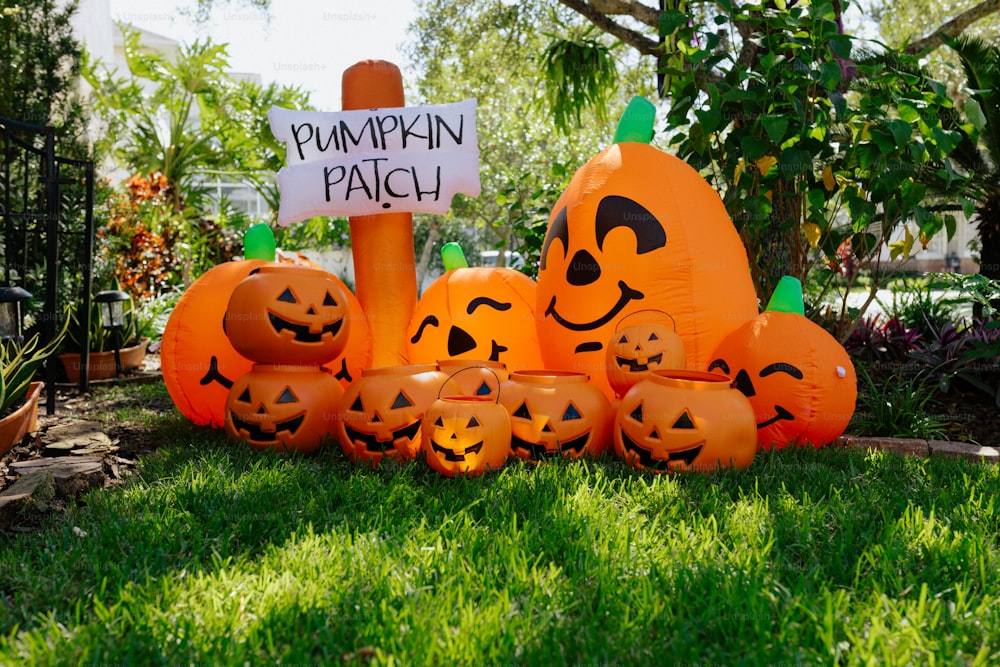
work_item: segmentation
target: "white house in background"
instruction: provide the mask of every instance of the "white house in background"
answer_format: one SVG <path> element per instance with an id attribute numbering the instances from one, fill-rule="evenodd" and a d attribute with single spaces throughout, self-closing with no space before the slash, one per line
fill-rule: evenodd
<path id="1" fill-rule="evenodd" d="M 72 22 L 74 30 L 94 59 L 106 64 L 108 68 L 122 74 L 128 72 L 124 52 L 124 37 L 111 13 L 110 0 L 80 0 L 79 8 Z M 201 182 L 209 191 L 217 208 L 224 199 L 234 207 L 253 216 L 266 216 L 270 214 L 270 209 L 264 199 L 236 173 L 205 171 Z M 182 45 L 177 40 L 147 30 L 139 29 L 142 47 L 171 59 L 176 58 Z M 261 77 L 257 73 L 228 72 L 235 79 L 261 83 Z M 136 5 L 146 11 L 155 11 L 155 4 Z M 130 174 L 120 173 L 112 176 L 126 178 Z M 198 121 L 196 108 L 194 122 Z"/>

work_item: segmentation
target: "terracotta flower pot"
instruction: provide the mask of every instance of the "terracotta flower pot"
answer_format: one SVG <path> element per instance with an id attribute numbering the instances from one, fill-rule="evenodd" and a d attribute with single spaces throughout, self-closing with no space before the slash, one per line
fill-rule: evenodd
<path id="1" fill-rule="evenodd" d="M 40 380 L 30 384 L 22 405 L 12 413 L 0 420 L 0 456 L 5 454 L 26 435 L 38 429 L 37 421 L 39 396 L 44 385 Z"/>
<path id="2" fill-rule="evenodd" d="M 113 378 L 116 376 L 115 356 L 113 350 L 106 352 L 90 352 L 89 357 L 89 381 Z M 120 349 L 119 353 L 123 372 L 139 368 L 146 354 L 150 339 L 144 338 L 138 344 Z M 74 383 L 79 382 L 81 370 L 81 354 L 77 353 L 58 354 L 58 356 L 69 382 Z"/>

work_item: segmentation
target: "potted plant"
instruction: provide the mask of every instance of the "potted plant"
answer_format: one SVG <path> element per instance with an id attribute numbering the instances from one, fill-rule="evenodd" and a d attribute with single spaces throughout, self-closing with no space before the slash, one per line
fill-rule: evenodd
<path id="1" fill-rule="evenodd" d="M 34 380 L 35 374 L 42 362 L 57 349 L 61 341 L 63 332 L 45 346 L 39 347 L 39 334 L 34 335 L 22 345 L 9 341 L 0 342 L 0 455 L 5 454 L 28 433 L 37 429 L 37 416 L 39 396 L 44 386 L 43 382 Z"/>
<path id="2" fill-rule="evenodd" d="M 123 373 L 140 368 L 151 339 L 148 335 L 151 323 L 144 320 L 129 301 L 123 311 L 123 325 L 116 331 L 103 325 L 96 299 L 91 305 L 91 313 L 89 327 L 89 354 L 84 354 L 84 329 L 79 304 L 75 303 L 68 308 L 67 318 L 69 327 L 63 352 L 58 355 L 68 382 L 74 383 L 79 381 L 84 358 L 88 358 L 88 379 L 95 380 L 114 378 L 118 375 L 115 354 L 116 335 L 121 369 Z"/>

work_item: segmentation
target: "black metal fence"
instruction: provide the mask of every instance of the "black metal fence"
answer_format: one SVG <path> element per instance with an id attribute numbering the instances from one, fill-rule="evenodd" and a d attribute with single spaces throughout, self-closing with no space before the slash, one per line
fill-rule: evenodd
<path id="1" fill-rule="evenodd" d="M 43 342 L 51 341 L 61 329 L 66 303 L 78 300 L 83 349 L 80 390 L 88 389 L 87 358 L 90 326 L 92 267 L 94 251 L 94 167 L 92 162 L 61 157 L 56 152 L 55 128 L 36 126 L 0 117 L 0 228 L 4 231 L 0 247 L 3 264 L 0 284 L 23 287 L 33 294 L 26 320 L 31 330 L 40 332 Z M 46 412 L 51 415 L 55 411 L 56 359 L 52 358 L 45 364 Z"/>

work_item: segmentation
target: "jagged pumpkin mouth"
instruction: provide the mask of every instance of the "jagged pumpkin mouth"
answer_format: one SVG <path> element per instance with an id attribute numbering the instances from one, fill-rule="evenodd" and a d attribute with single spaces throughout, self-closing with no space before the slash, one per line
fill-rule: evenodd
<path id="1" fill-rule="evenodd" d="M 283 318 L 276 314 L 269 311 L 268 316 L 270 323 L 277 334 L 281 335 L 282 331 L 291 331 L 295 341 L 306 343 L 316 343 L 321 342 L 323 336 L 328 335 L 332 338 L 336 336 L 340 329 L 343 323 L 343 319 L 324 325 L 319 332 L 313 332 L 309 325 L 295 323 Z"/>
<path id="2" fill-rule="evenodd" d="M 465 447 L 461 454 L 457 450 L 444 447 L 440 445 L 432 439 L 431 443 L 433 451 L 444 456 L 445 460 L 451 462 L 465 462 L 467 456 L 480 453 L 484 444 L 482 440 L 472 445 Z"/>
<path id="3" fill-rule="evenodd" d="M 421 423 L 419 419 L 391 432 L 388 440 L 380 440 L 376 434 L 363 432 L 344 424 L 345 432 L 352 443 L 361 443 L 369 453 L 392 453 L 396 451 L 395 441 L 402 439 L 412 442 L 421 427 Z"/>
<path id="4" fill-rule="evenodd" d="M 304 421 L 305 411 L 294 417 L 275 423 L 274 430 L 265 430 L 260 422 L 241 418 L 234 413 L 230 413 L 234 429 L 238 432 L 246 433 L 249 441 L 257 443 L 276 443 L 278 440 L 277 436 L 282 433 L 295 434 Z"/>
<path id="5" fill-rule="evenodd" d="M 620 430 L 624 450 L 626 454 L 626 459 L 633 457 L 645 468 L 653 470 L 668 470 L 672 464 L 682 462 L 688 466 L 692 465 L 703 449 L 705 441 L 699 443 L 693 447 L 681 450 L 669 452 L 666 459 L 655 456 L 653 451 L 638 444 L 627 435 L 624 430 Z"/>
<path id="6" fill-rule="evenodd" d="M 651 364 L 658 365 L 662 362 L 662 352 L 649 357 L 645 363 L 641 363 L 638 359 L 630 359 L 616 355 L 616 362 L 619 367 L 625 367 L 628 371 L 633 372 L 648 371 Z"/>
<path id="7" fill-rule="evenodd" d="M 527 452 L 532 459 L 554 458 L 569 453 L 580 455 L 587 444 L 592 431 L 588 431 L 574 438 L 557 442 L 557 449 L 552 451 L 543 443 L 538 443 L 525 440 L 512 434 L 511 449 L 515 451 L 519 450 Z"/>

